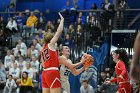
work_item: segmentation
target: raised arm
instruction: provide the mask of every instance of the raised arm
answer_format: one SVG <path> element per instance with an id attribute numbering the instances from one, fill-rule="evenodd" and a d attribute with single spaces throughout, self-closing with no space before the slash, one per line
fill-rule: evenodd
<path id="1" fill-rule="evenodd" d="M 56 32 L 53 38 L 51 39 L 50 44 L 51 46 L 55 46 L 55 44 L 58 40 L 63 30 L 64 19 L 62 15 L 59 13 L 60 18 L 61 20 Z"/>

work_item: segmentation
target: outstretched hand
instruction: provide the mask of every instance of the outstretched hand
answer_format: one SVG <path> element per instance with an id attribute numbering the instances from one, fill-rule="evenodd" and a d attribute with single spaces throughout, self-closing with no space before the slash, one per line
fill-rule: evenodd
<path id="1" fill-rule="evenodd" d="M 58 15 L 59 14 L 61 20 L 64 20 L 64 18 L 59 11 Z"/>

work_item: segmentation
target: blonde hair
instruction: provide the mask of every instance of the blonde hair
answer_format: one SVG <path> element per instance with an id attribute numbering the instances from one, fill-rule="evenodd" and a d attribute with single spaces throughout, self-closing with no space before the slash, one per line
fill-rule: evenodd
<path id="1" fill-rule="evenodd" d="M 45 44 L 48 44 L 53 37 L 54 35 L 54 33 L 44 33 L 44 35 L 43 40 Z"/>

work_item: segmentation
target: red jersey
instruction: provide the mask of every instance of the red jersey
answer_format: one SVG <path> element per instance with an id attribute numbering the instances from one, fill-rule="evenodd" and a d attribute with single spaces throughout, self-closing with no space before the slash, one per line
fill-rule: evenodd
<path id="1" fill-rule="evenodd" d="M 58 55 L 56 50 L 51 50 L 48 46 L 48 44 L 46 44 L 43 48 L 41 52 L 41 59 L 43 66 L 45 69 L 48 68 L 53 67 L 57 67 L 58 69 L 59 66 Z"/>
<path id="2" fill-rule="evenodd" d="M 117 82 L 115 81 L 120 82 L 130 81 L 129 80 L 129 76 L 124 63 L 121 61 L 120 61 L 116 64 L 115 69 L 117 77 L 118 78 L 114 78 L 113 80 L 110 81 L 113 82 Z M 123 79 L 118 77 L 118 76 L 122 75 Z"/>
<path id="3" fill-rule="evenodd" d="M 111 80 L 111 82 L 118 82 L 119 83 L 119 87 L 117 91 L 120 93 L 131 93 L 131 88 L 132 88 L 129 80 L 129 76 L 125 66 L 124 62 L 120 61 L 116 64 L 115 69 L 117 77 Z M 122 75 L 122 78 L 118 77 L 118 76 Z"/>

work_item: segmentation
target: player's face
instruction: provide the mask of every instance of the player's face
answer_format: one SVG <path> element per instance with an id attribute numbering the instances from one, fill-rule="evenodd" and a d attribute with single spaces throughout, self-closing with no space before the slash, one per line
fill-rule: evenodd
<path id="1" fill-rule="evenodd" d="M 70 51 L 69 47 L 65 46 L 63 46 L 63 54 L 65 54 L 70 55 Z"/>
<path id="2" fill-rule="evenodd" d="M 112 54 L 113 60 L 114 61 L 116 61 L 118 58 L 119 54 L 114 53 Z"/>

